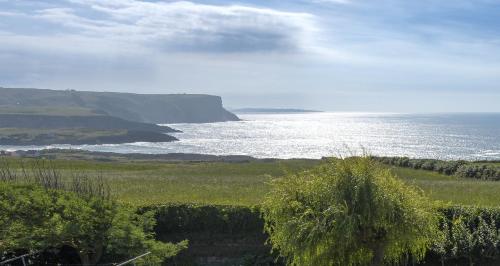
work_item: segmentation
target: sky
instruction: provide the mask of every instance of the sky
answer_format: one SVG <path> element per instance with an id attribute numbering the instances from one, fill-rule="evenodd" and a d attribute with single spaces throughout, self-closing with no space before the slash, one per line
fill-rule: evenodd
<path id="1" fill-rule="evenodd" d="M 55 0 L 0 0 L 0 86 L 144 93 L 202 93 L 222 96 L 225 107 L 286 107 L 355 112 L 500 112 L 500 0 L 287 0 L 224 1 Z"/>

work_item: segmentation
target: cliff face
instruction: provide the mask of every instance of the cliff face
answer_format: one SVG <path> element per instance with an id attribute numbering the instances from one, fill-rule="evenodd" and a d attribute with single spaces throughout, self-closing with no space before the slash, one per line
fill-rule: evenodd
<path id="1" fill-rule="evenodd" d="M 0 106 L 21 108 L 32 107 L 71 107 L 86 108 L 127 120 L 151 123 L 197 123 L 231 121 L 239 120 L 237 116 L 223 108 L 221 97 L 216 96 L 196 94 L 143 94 L 99 92 L 43 90 L 37 89 L 0 88 Z"/>

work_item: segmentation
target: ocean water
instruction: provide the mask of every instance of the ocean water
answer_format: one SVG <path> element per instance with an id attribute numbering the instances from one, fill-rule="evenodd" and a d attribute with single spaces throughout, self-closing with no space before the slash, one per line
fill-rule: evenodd
<path id="1" fill-rule="evenodd" d="M 0 149 L 22 149 L 69 148 L 122 153 L 195 153 L 221 155 L 248 155 L 260 158 L 320 158 L 324 156 L 345 156 L 363 153 L 384 156 L 405 156 L 418 158 L 485 160 L 500 160 L 500 113 L 456 114 L 383 114 L 361 113 L 303 113 L 299 114 L 243 114 L 238 116 L 244 121 L 200 124 L 170 124 L 168 125 L 184 132 L 173 134 L 181 141 L 166 143 L 138 143 L 111 145 L 82 145 L 78 146 L 64 145 L 19 147 L 7 146 L 0 146 Z"/>

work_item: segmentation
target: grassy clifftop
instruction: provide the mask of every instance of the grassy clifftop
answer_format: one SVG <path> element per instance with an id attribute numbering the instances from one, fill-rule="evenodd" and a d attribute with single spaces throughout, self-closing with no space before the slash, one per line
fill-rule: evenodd
<path id="1" fill-rule="evenodd" d="M 105 92 L 92 92 L 68 90 L 64 91 L 56 90 L 9 88 L 0 88 L 0 110 L 7 108 L 23 108 L 27 111 L 31 108 L 63 108 L 71 112 L 79 111 L 86 112 L 91 111 L 133 121 L 152 123 L 189 123 L 214 122 L 238 120 L 236 116 L 223 108 L 222 99 L 218 96 L 195 94 L 140 94 Z M 50 109 L 46 112 L 51 113 Z"/>

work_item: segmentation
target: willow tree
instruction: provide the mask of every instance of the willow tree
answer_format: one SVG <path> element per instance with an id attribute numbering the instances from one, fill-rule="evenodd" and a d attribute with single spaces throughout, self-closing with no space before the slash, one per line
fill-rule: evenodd
<path id="1" fill-rule="evenodd" d="M 386 168 L 367 158 L 349 158 L 333 160 L 313 170 L 289 176 L 273 181 L 272 189 L 263 205 L 263 216 L 265 220 L 265 229 L 269 235 L 269 243 L 292 265 L 375 265 L 394 264 L 410 259 L 418 261 L 423 259 L 437 232 L 438 215 L 429 201 L 422 195 L 421 191 L 400 181 Z"/>

